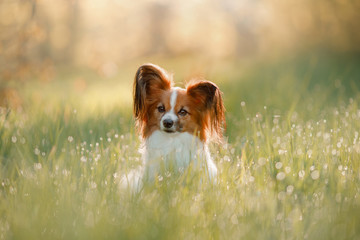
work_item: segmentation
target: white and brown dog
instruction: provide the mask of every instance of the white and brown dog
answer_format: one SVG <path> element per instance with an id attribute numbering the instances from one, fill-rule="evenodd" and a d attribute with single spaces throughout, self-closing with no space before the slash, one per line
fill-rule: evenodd
<path id="1" fill-rule="evenodd" d="M 223 128 L 225 124 L 223 100 L 219 88 L 212 82 L 203 80 L 190 82 L 185 89 L 173 86 L 172 76 L 160 67 L 152 64 L 145 64 L 140 66 L 136 73 L 133 92 L 134 102 L 134 114 L 139 132 L 143 140 L 143 145 L 141 149 L 142 157 L 144 164 L 144 169 L 142 172 L 142 178 L 153 180 L 159 172 L 162 165 L 166 165 L 170 162 L 175 165 L 177 170 L 184 170 L 190 164 L 204 168 L 211 180 L 215 181 L 217 173 L 217 168 L 212 159 L 207 145 L 210 139 L 221 140 Z"/>

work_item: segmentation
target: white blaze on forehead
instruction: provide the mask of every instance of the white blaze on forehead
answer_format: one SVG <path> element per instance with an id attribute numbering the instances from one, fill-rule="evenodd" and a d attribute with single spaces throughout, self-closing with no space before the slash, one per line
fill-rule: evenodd
<path id="1" fill-rule="evenodd" d="M 175 109 L 176 102 L 178 91 L 178 89 L 180 88 L 176 87 L 172 89 L 172 93 L 170 99 L 170 101 L 171 111 L 174 112 L 174 107 Z"/>

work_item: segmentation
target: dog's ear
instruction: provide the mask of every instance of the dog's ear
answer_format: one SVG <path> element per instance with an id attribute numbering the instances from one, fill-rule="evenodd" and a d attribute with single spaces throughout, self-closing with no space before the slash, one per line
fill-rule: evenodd
<path id="1" fill-rule="evenodd" d="M 222 139 L 222 134 L 223 130 L 226 126 L 225 117 L 225 110 L 222 97 L 222 94 L 217 85 L 209 81 L 203 80 L 199 81 L 191 82 L 187 85 L 187 94 L 193 98 L 193 100 L 196 104 L 200 111 L 207 113 L 207 127 L 210 135 L 220 140 Z"/>
<path id="2" fill-rule="evenodd" d="M 165 70 L 158 66 L 153 64 L 148 63 L 143 65 L 139 67 L 136 73 L 133 88 L 134 107 L 133 109 L 134 115 L 137 120 L 143 121 L 146 116 L 146 99 L 150 97 L 151 93 L 155 93 L 158 90 L 166 90 L 171 88 L 172 82 L 171 78 Z"/>

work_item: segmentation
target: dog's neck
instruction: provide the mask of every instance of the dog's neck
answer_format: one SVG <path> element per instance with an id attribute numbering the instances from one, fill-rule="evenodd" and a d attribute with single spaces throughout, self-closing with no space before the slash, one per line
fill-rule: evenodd
<path id="1" fill-rule="evenodd" d="M 158 130 L 152 133 L 145 141 L 141 150 L 144 162 L 146 166 L 146 174 L 152 180 L 163 164 L 167 165 L 175 164 L 175 167 L 181 172 L 187 168 L 190 164 L 197 169 L 205 169 L 210 178 L 213 179 L 217 173 L 217 169 L 212 160 L 207 144 L 201 141 L 198 137 L 186 132 L 180 133 L 168 133 Z"/>
<path id="2" fill-rule="evenodd" d="M 204 145 L 202 141 L 197 137 L 193 135 L 186 132 L 180 133 L 168 133 L 158 130 L 152 133 L 145 141 L 144 145 L 144 149 L 147 154 L 147 158 L 150 159 L 161 157 L 167 157 L 168 155 L 175 154 L 176 160 L 181 157 L 189 159 L 191 157 L 195 157 L 188 154 L 198 154 L 204 150 Z"/>

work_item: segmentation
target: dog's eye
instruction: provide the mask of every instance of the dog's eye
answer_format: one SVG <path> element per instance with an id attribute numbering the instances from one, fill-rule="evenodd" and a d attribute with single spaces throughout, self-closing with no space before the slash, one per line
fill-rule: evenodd
<path id="1" fill-rule="evenodd" d="M 165 111 L 165 107 L 164 106 L 160 106 L 157 108 L 160 113 L 166 112 Z"/>
<path id="2" fill-rule="evenodd" d="M 178 113 L 180 116 L 184 116 L 188 114 L 188 113 L 185 109 L 181 109 Z"/>

